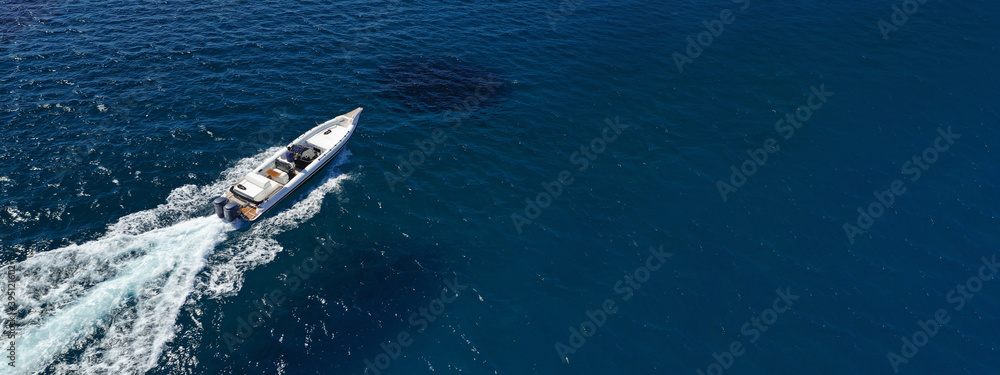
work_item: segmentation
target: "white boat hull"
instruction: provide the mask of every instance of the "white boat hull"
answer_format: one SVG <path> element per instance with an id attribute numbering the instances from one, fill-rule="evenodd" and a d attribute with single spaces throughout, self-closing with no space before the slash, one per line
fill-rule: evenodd
<path id="1" fill-rule="evenodd" d="M 227 189 L 214 203 L 217 215 L 229 221 L 241 218 L 253 222 L 263 215 L 333 160 L 346 144 L 355 130 L 362 108 L 357 109 L 316 126 L 293 141 L 289 146 L 295 150 L 302 151 L 302 156 L 297 156 L 294 162 L 285 161 L 285 148 L 266 159 L 256 168 Z"/>

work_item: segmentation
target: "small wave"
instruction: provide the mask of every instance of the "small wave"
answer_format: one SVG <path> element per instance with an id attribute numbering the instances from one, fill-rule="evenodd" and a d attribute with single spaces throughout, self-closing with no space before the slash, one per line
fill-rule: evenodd
<path id="1" fill-rule="evenodd" d="M 204 266 L 206 258 L 231 227 L 214 217 L 203 217 L 138 235 L 115 235 L 102 239 L 38 254 L 16 265 L 21 290 L 17 290 L 17 323 L 25 328 L 18 334 L 18 350 L 21 354 L 14 373 L 37 373 L 47 369 L 58 374 L 107 372 L 122 373 L 140 373 L 153 366 L 164 345 L 173 338 L 173 326 L 180 309 L 190 292 L 197 274 Z M 56 357 L 73 350 L 82 351 L 74 361 L 50 365 Z M 91 337 L 84 346 L 81 339 Z"/>
<path id="2" fill-rule="evenodd" d="M 21 329 L 17 335 L 18 355 L 16 367 L 2 366 L 0 373 L 25 374 L 42 373 L 69 374 L 142 373 L 154 367 L 167 344 L 174 338 L 177 330 L 177 318 L 185 301 L 205 295 L 222 296 L 237 292 L 242 284 L 243 272 L 271 261 L 282 248 L 272 237 L 295 228 L 318 213 L 325 195 L 339 188 L 347 176 L 335 172 L 335 167 L 347 161 L 350 152 L 345 151 L 337 157 L 321 184 L 307 193 L 288 208 L 262 220 L 243 233 L 233 232 L 236 228 L 213 216 L 204 216 L 209 199 L 279 149 L 274 147 L 253 157 L 243 159 L 223 173 L 219 180 L 204 186 L 186 185 L 173 190 L 164 203 L 152 209 L 127 215 L 111 226 L 103 237 L 97 240 L 36 254 L 14 265 L 18 279 L 15 289 L 17 309 L 12 314 L 0 309 L 0 319 L 14 318 Z M 236 233 L 235 246 L 217 248 L 232 233 Z M 7 294 L 8 283 L 0 284 L 0 291 Z M 223 256 L 209 258 L 216 251 Z M 223 259 L 211 265 L 209 259 Z M 198 278 L 205 272 L 209 277 Z"/>
<path id="3" fill-rule="evenodd" d="M 339 172 L 336 168 L 348 160 L 350 152 L 345 150 L 332 161 L 329 172 L 319 186 L 309 192 L 289 208 L 281 211 L 275 215 L 266 217 L 249 229 L 248 233 L 241 236 L 235 246 L 217 250 L 219 254 L 227 261 L 210 265 L 208 271 L 208 280 L 197 289 L 211 297 L 218 297 L 232 295 L 239 291 L 243 281 L 243 273 L 256 267 L 273 261 L 278 253 L 284 250 L 282 246 L 272 238 L 279 234 L 298 227 L 301 223 L 310 219 L 320 212 L 323 200 L 326 195 L 337 190 L 350 176 Z"/>
<path id="4" fill-rule="evenodd" d="M 173 224 L 182 220 L 190 218 L 199 212 L 205 211 L 208 206 L 208 200 L 222 193 L 227 186 L 248 173 L 261 162 L 264 158 L 277 152 L 282 147 L 273 147 L 253 157 L 241 159 L 235 166 L 224 171 L 218 180 L 205 186 L 185 185 L 171 191 L 164 203 L 153 209 L 142 211 L 125 216 L 109 228 L 109 233 L 136 234 Z"/>

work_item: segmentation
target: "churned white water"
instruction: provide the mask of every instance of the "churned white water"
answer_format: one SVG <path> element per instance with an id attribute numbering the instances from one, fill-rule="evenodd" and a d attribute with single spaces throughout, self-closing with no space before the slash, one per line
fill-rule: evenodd
<path id="1" fill-rule="evenodd" d="M 205 186 L 186 185 L 173 190 L 164 203 L 152 209 L 128 215 L 109 227 L 108 231 L 101 239 L 36 254 L 16 265 L 16 310 L 13 314 L 19 328 L 17 335 L 17 367 L 0 366 L 0 374 L 29 374 L 42 373 L 73 374 L 142 373 L 154 367 L 167 344 L 173 339 L 177 330 L 177 318 L 184 304 L 203 295 L 222 297 L 240 290 L 243 272 L 273 260 L 282 247 L 271 237 L 296 227 L 319 212 L 325 196 L 338 188 L 347 176 L 335 172 L 334 168 L 347 161 L 348 151 L 339 156 L 323 174 L 321 185 L 307 192 L 298 192 L 296 201 L 285 210 L 272 212 L 243 232 L 214 216 L 200 216 L 211 199 L 277 149 L 273 148 L 241 161 L 223 173 L 219 180 Z M 220 253 L 218 264 L 209 264 L 208 259 L 215 251 Z M 235 237 L 232 246 L 218 246 L 231 236 Z M 8 311 L 0 309 L 0 319 L 9 319 Z M 195 282 L 203 271 L 208 282 Z M 7 283 L 0 288 L 6 294 Z"/>
<path id="2" fill-rule="evenodd" d="M 342 183 L 350 178 L 350 175 L 337 173 L 336 167 L 346 162 L 351 154 L 345 149 L 330 163 L 328 171 L 321 171 L 322 175 L 316 178 L 323 178 L 322 182 L 302 197 L 298 197 L 291 207 L 277 212 L 270 212 L 263 218 L 253 224 L 245 234 L 241 235 L 235 245 L 217 250 L 226 261 L 209 265 L 207 272 L 209 277 L 205 285 L 199 286 L 198 291 L 213 297 L 221 297 L 237 293 L 243 281 L 243 273 L 260 265 L 269 263 L 284 249 L 273 237 L 279 234 L 298 227 L 301 223 L 311 219 L 320 211 L 324 199 L 329 193 L 338 191 Z"/>

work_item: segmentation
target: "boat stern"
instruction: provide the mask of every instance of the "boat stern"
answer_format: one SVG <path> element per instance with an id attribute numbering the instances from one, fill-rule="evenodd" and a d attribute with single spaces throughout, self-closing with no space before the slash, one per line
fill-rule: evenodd
<path id="1" fill-rule="evenodd" d="M 230 193 L 219 197 L 215 198 L 212 203 L 216 215 L 220 218 L 227 222 L 233 222 L 241 218 L 246 220 L 252 222 L 259 218 L 263 212 L 259 210 L 258 206 L 252 203 L 245 202 Z"/>

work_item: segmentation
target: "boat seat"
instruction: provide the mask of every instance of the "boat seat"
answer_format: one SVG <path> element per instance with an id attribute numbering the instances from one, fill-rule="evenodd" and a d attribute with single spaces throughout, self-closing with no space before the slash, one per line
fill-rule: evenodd
<path id="1" fill-rule="evenodd" d="M 269 169 L 265 172 L 269 177 L 270 179 L 277 182 L 281 184 L 287 184 L 289 181 L 289 176 L 286 172 L 275 169 Z"/>
<path id="2" fill-rule="evenodd" d="M 275 191 L 282 186 L 276 182 L 256 173 L 250 173 L 239 183 L 235 186 L 238 192 L 248 197 L 255 202 L 260 202 L 266 199 Z"/>
<path id="3" fill-rule="evenodd" d="M 249 173 L 245 178 L 246 181 L 263 189 L 269 188 L 273 184 L 272 181 L 263 176 L 256 173 Z"/>
<path id="4" fill-rule="evenodd" d="M 290 177 L 294 176 L 294 165 L 280 158 L 275 160 L 274 169 L 276 169 L 284 172 L 289 173 Z"/>

